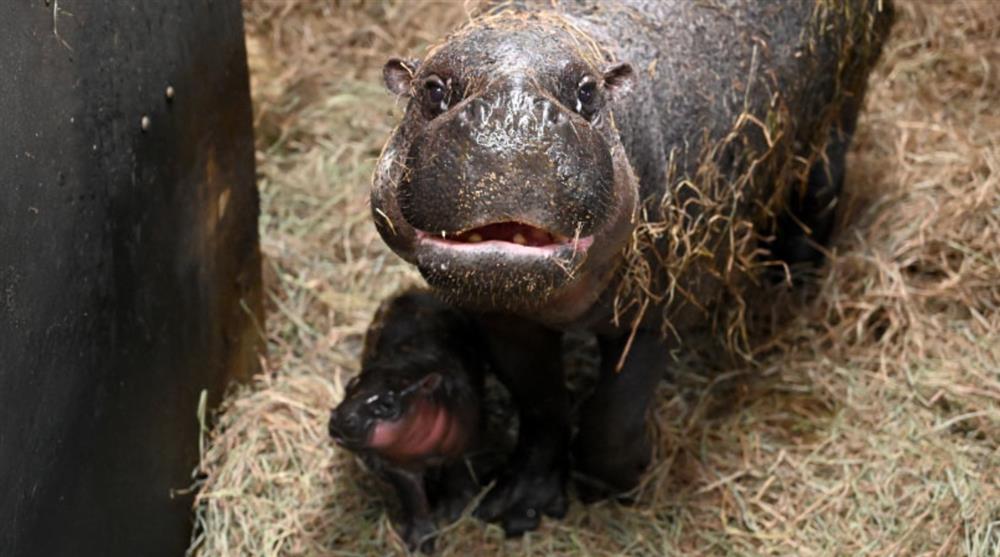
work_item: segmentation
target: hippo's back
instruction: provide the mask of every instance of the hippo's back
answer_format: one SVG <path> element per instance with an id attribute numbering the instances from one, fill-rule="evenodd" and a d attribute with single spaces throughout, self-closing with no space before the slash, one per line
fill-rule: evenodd
<path id="1" fill-rule="evenodd" d="M 839 3 L 808 0 L 773 2 L 662 0 L 618 0 L 561 4 L 580 29 L 597 40 L 610 58 L 631 63 L 638 75 L 634 93 L 615 108 L 615 115 L 624 143 L 643 185 L 643 199 L 662 196 L 665 187 L 694 173 L 706 150 L 734 130 L 743 114 L 757 118 L 773 134 L 769 139 L 755 133 L 751 140 L 775 141 L 774 131 L 801 145 L 821 145 L 844 99 L 862 96 L 867 74 L 877 58 L 892 18 L 891 3 L 878 0 L 849 0 Z M 676 173 L 666 176 L 671 161 Z"/>
<path id="2" fill-rule="evenodd" d="M 746 276 L 768 264 L 760 250 L 760 234 L 774 234 L 776 216 L 783 212 L 792 190 L 810 187 L 804 181 L 837 133 L 846 146 L 852 133 L 869 74 L 878 57 L 893 19 L 891 2 L 875 0 L 765 2 L 662 0 L 562 3 L 567 18 L 598 43 L 609 60 L 630 62 L 637 75 L 632 93 L 614 106 L 614 120 L 639 182 L 645 218 L 626 257 L 627 278 L 614 289 L 615 300 L 631 300 L 633 308 L 642 306 L 640 298 L 658 292 L 661 312 L 649 312 L 646 317 L 652 326 L 685 327 L 687 322 L 700 322 L 706 310 L 726 311 L 716 305 L 721 296 L 740 292 Z M 648 274 L 633 272 L 645 264 Z"/>

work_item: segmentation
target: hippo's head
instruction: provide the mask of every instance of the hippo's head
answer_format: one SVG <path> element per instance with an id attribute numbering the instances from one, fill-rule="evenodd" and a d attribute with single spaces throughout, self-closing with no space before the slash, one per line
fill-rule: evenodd
<path id="1" fill-rule="evenodd" d="M 398 463 L 419 463 L 431 458 L 461 454 L 475 434 L 479 418 L 479 406 L 466 364 L 454 355 L 429 352 L 415 352 L 405 346 L 383 357 L 367 362 L 359 374 L 346 385 L 344 400 L 332 411 L 328 425 L 329 433 L 336 443 L 352 451 L 379 455 Z"/>
<path id="2" fill-rule="evenodd" d="M 369 370 L 354 378 L 347 386 L 344 400 L 332 411 L 328 425 L 329 433 L 337 443 L 353 451 L 364 451 L 387 452 L 392 456 L 416 458 L 422 455 L 421 451 L 409 445 L 434 445 L 441 433 L 436 423 L 439 415 L 445 416 L 443 407 L 434 401 L 434 395 L 441 385 L 443 377 L 437 373 L 429 373 L 421 377 L 402 377 L 398 369 Z M 430 450 L 424 446 L 423 452 Z"/>
<path id="3" fill-rule="evenodd" d="M 404 119 L 387 144 L 375 172 L 372 196 L 373 216 L 381 236 L 396 253 L 417 266 L 429 283 L 451 302 L 473 308 L 526 314 L 555 323 L 572 320 L 592 305 L 613 274 L 617 259 L 633 227 L 638 188 L 613 121 L 613 109 L 631 87 L 632 69 L 628 64 L 613 63 L 570 24 L 554 18 L 505 15 L 482 19 L 447 40 L 422 62 L 391 59 L 383 69 L 388 90 L 409 99 Z"/>

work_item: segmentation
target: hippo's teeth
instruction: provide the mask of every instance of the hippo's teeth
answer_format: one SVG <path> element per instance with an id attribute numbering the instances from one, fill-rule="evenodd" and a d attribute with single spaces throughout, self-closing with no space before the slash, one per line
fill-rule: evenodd
<path id="1" fill-rule="evenodd" d="M 440 236 L 442 240 L 463 243 L 473 244 L 487 242 L 506 242 L 522 246 L 541 247 L 568 243 L 568 239 L 556 233 L 553 233 L 537 227 L 517 222 L 500 222 L 481 226 L 474 229 L 461 232 L 441 232 Z"/>
<path id="2" fill-rule="evenodd" d="M 533 243 L 542 245 L 552 243 L 553 239 L 552 235 L 540 229 L 534 228 L 529 230 Z"/>

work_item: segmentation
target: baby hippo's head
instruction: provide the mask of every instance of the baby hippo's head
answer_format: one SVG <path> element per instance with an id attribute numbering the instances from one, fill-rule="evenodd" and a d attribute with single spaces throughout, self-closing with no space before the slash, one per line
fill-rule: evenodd
<path id="1" fill-rule="evenodd" d="M 350 450 L 388 459 L 398 464 L 431 464 L 465 453 L 478 428 L 480 399 L 485 361 L 479 350 L 472 323 L 464 314 L 443 303 L 424 290 L 407 291 L 382 303 L 367 331 L 361 361 L 361 373 L 348 384 L 343 402 L 333 410 L 329 425 L 329 433 L 337 443 Z"/>
<path id="2" fill-rule="evenodd" d="M 456 411 L 456 403 L 448 398 L 455 392 L 446 385 L 445 376 L 438 372 L 414 373 L 412 368 L 389 366 L 378 366 L 365 369 L 348 384 L 344 400 L 333 410 L 329 424 L 329 433 L 338 444 L 354 452 L 372 453 L 400 464 L 427 464 L 437 460 L 461 454 L 467 446 L 474 421 Z"/>

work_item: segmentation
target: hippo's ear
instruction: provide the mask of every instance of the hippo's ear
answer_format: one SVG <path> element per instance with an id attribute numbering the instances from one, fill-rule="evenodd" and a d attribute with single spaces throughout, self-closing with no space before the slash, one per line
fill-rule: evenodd
<path id="1" fill-rule="evenodd" d="M 400 58 L 390 58 L 383 67 L 383 74 L 384 82 L 388 90 L 392 93 L 399 96 L 408 96 L 410 92 L 410 84 L 420 64 L 420 60 L 404 60 Z"/>
<path id="2" fill-rule="evenodd" d="M 437 391 L 441 386 L 443 382 L 442 374 L 435 372 L 429 374 L 420 380 L 418 389 L 421 394 L 425 395 L 430 395 Z"/>
<path id="3" fill-rule="evenodd" d="M 605 89 L 613 98 L 619 98 L 627 94 L 631 90 L 634 78 L 634 74 L 632 66 L 627 63 L 618 63 L 607 67 L 603 73 L 603 81 Z"/>

